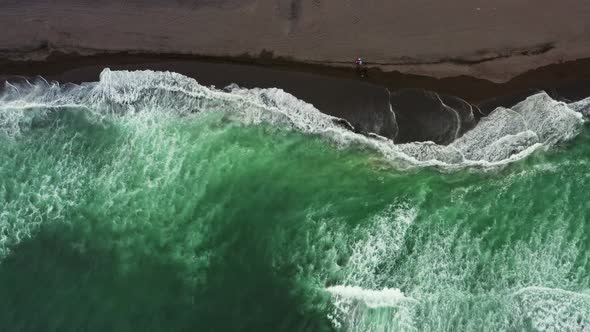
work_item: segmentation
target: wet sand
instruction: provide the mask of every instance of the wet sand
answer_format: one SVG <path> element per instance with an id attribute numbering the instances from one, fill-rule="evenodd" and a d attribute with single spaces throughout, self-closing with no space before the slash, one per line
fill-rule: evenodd
<path id="1" fill-rule="evenodd" d="M 359 78 L 352 67 L 342 68 L 305 64 L 265 58 L 225 58 L 197 57 L 181 55 L 111 54 L 88 56 L 54 55 L 43 61 L 0 61 L 0 80 L 15 80 L 18 76 L 33 77 L 38 75 L 63 83 L 75 83 L 97 81 L 102 70 L 107 67 L 113 70 L 137 70 L 146 69 L 177 72 L 196 79 L 200 84 L 222 88 L 232 83 L 249 88 L 280 88 L 313 105 L 322 112 L 347 120 L 357 131 L 375 133 L 402 142 L 421 140 L 431 140 L 443 143 L 451 140 L 447 132 L 454 129 L 456 117 L 437 110 L 441 107 L 426 95 L 412 92 L 404 93 L 405 89 L 430 90 L 440 94 L 460 97 L 479 108 L 480 112 L 474 112 L 476 118 L 488 113 L 499 105 L 510 106 L 536 91 L 545 90 L 555 98 L 578 99 L 590 95 L 590 59 L 576 61 L 544 67 L 521 75 L 508 82 L 501 84 L 470 77 L 459 77 L 440 79 L 423 76 L 382 72 L 375 69 L 369 71 L 369 78 Z M 469 129 L 474 123 L 465 123 L 461 132 Z M 398 117 L 391 112 L 392 106 Z"/>

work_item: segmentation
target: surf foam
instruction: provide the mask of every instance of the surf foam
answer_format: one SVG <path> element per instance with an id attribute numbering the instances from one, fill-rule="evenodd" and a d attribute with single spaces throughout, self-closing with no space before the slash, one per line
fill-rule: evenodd
<path id="1" fill-rule="evenodd" d="M 269 123 L 278 126 L 290 128 L 304 133 L 323 136 L 340 146 L 358 145 L 377 151 L 398 168 L 433 167 L 444 169 L 454 169 L 467 167 L 490 168 L 504 165 L 524 158 L 540 148 L 551 148 L 576 136 L 583 121 L 582 114 L 588 112 L 587 102 L 580 102 L 568 105 L 554 100 L 545 93 L 536 94 L 511 108 L 498 108 L 471 130 L 448 146 L 440 145 L 430 142 L 419 142 L 395 145 L 391 140 L 358 134 L 342 127 L 342 120 L 322 113 L 310 104 L 298 99 L 280 89 L 246 89 L 233 85 L 223 90 L 199 85 L 195 80 L 176 73 L 147 71 L 113 71 L 106 69 L 101 73 L 99 82 L 63 85 L 39 79 L 33 83 L 26 81 L 20 84 L 7 83 L 0 97 L 0 133 L 13 137 L 28 129 L 37 118 L 46 116 L 49 110 L 61 107 L 85 107 L 100 117 L 112 115 L 125 116 L 140 116 L 154 112 L 185 116 L 206 112 L 221 112 L 231 119 L 248 124 Z"/>

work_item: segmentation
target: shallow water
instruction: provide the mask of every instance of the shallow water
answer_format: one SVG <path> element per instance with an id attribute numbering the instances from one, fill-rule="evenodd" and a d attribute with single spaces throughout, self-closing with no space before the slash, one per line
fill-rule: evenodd
<path id="1" fill-rule="evenodd" d="M 232 90 L 226 93 L 188 86 L 191 82 L 155 82 L 151 89 L 138 91 L 113 83 L 103 76 L 101 84 L 83 87 L 17 86 L 0 102 L 0 324 L 5 331 L 400 331 L 498 331 L 502 330 L 565 331 L 590 330 L 589 201 L 585 195 L 590 187 L 590 130 L 583 124 L 538 129 L 525 155 L 512 147 L 501 163 L 459 161 L 451 166 L 422 156 L 402 155 L 395 145 L 339 130 L 309 105 L 275 91 Z"/>

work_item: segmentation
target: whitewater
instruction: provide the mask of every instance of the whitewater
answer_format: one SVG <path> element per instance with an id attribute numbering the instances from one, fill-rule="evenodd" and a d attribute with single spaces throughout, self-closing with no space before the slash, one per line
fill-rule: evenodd
<path id="1" fill-rule="evenodd" d="M 472 129 L 446 146 L 429 141 L 398 144 L 384 137 L 355 133 L 345 121 L 322 113 L 312 105 L 279 89 L 247 89 L 234 85 L 221 89 L 203 86 L 195 80 L 176 73 L 145 71 L 130 72 L 105 69 L 97 82 L 64 85 L 39 79 L 8 82 L 0 91 L 0 324 L 7 330 L 101 331 L 106 330 L 293 331 L 590 331 L 590 231 L 586 225 L 590 212 L 587 196 L 590 134 L 585 121 L 590 114 L 590 98 L 564 104 L 541 91 L 510 107 L 498 107 Z"/>

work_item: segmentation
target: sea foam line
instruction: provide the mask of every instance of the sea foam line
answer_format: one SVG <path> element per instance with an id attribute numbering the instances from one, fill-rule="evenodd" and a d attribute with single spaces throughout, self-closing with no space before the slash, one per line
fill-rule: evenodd
<path id="1" fill-rule="evenodd" d="M 445 170 L 466 168 L 487 169 L 500 167 L 522 159 L 540 149 L 549 149 L 576 136 L 590 104 L 587 100 L 571 104 L 555 101 L 544 92 L 529 97 L 511 108 L 498 108 L 480 122 L 476 127 L 448 146 L 427 142 L 396 144 L 391 140 L 366 136 L 351 131 L 337 124 L 339 119 L 322 113 L 310 104 L 298 99 L 280 89 L 247 89 L 232 85 L 223 90 L 199 85 L 196 80 L 172 72 L 136 71 L 111 71 L 107 68 L 101 73 L 99 82 L 62 86 L 42 80 L 20 85 L 7 83 L 7 88 L 0 95 L 0 108 L 22 111 L 1 120 L 0 131 L 13 136 L 25 130 L 27 121 L 23 124 L 22 119 L 30 115 L 26 108 L 54 108 L 74 105 L 87 108 L 98 116 L 121 115 L 126 116 L 169 114 L 188 115 L 201 112 L 224 112 L 233 119 L 248 124 L 266 123 L 324 137 L 339 146 L 359 145 L 376 151 L 398 168 L 433 167 Z M 2 128 L 11 128 L 8 132 Z"/>
<path id="2" fill-rule="evenodd" d="M 399 304 L 404 302 L 417 303 L 418 301 L 410 297 L 405 296 L 399 289 L 393 288 L 384 288 L 381 290 L 375 290 L 367 289 L 357 286 L 336 285 L 336 286 L 327 287 L 325 290 L 334 296 L 342 297 L 340 298 L 361 302 L 369 308 L 377 308 L 398 306 Z"/>

